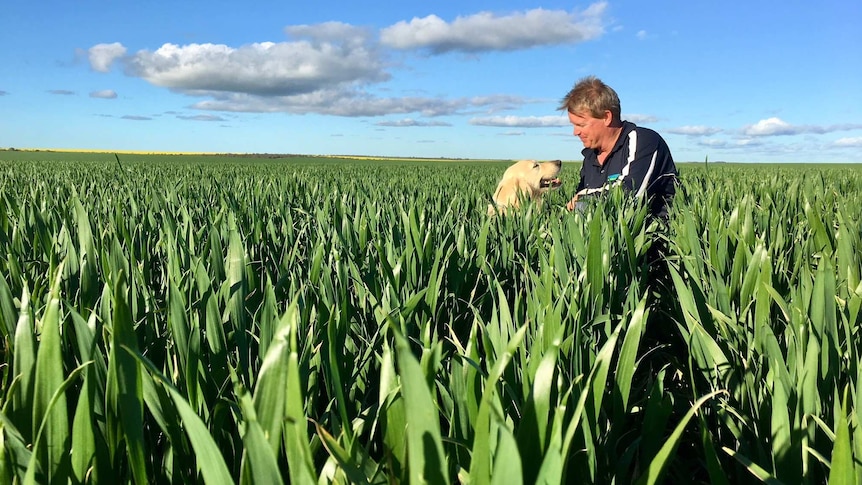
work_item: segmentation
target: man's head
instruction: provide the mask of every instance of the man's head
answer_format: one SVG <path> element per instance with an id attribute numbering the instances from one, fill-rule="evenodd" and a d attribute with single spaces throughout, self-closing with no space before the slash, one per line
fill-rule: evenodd
<path id="1" fill-rule="evenodd" d="M 559 109 L 567 111 L 569 119 L 573 126 L 574 135 L 579 137 L 586 148 L 601 149 L 616 133 L 621 121 L 620 114 L 620 102 L 617 93 L 611 88 L 595 77 L 589 76 L 578 81 L 562 100 Z"/>
<path id="2" fill-rule="evenodd" d="M 578 81 L 562 100 L 558 109 L 583 116 L 589 116 L 600 119 L 606 116 L 606 111 L 610 111 L 615 120 L 619 120 L 621 111 L 619 96 L 613 89 L 594 76 L 588 76 Z"/>

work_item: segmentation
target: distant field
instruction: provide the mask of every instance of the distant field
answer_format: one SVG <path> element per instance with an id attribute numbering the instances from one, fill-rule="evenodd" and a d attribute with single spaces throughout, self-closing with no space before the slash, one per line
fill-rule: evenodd
<path id="1" fill-rule="evenodd" d="M 574 214 L 562 208 L 575 191 L 579 163 L 564 164 L 560 189 L 509 217 L 487 217 L 487 203 L 508 161 L 386 159 L 293 156 L 282 158 L 158 154 L 0 151 L 0 484 L 12 483 L 648 483 L 858 483 L 862 464 L 862 165 L 788 165 L 680 164 L 680 186 L 667 228 L 647 220 L 645 206 L 617 191 Z M 657 270 L 649 266 L 658 246 L 665 248 Z"/>
<path id="2" fill-rule="evenodd" d="M 218 153 L 210 152 L 171 152 L 149 151 L 121 150 L 80 149 L 29 149 L 25 148 L 21 149 L 8 150 L 8 151 L 46 153 L 109 153 L 141 155 L 212 155 Z"/>
<path id="3" fill-rule="evenodd" d="M 436 162 L 459 163 L 484 162 L 510 162 L 514 160 L 490 159 L 395 157 L 385 157 L 346 155 L 271 154 L 265 153 L 232 154 L 209 152 L 170 152 L 95 150 L 61 149 L 46 150 L 42 149 L 18 149 L 16 150 L 0 150 L 0 160 L 16 161 L 33 160 L 114 160 L 115 155 L 123 161 L 128 160 L 151 161 L 233 161 L 245 159 L 252 160 L 289 160 L 298 161 L 337 160 L 415 162 Z M 751 163 L 703 162 L 699 161 L 683 162 L 677 161 L 677 165 L 683 167 L 693 166 L 730 167 L 734 166 L 754 168 L 778 168 L 792 171 L 799 170 L 807 170 L 812 164 L 790 163 Z M 846 168 L 852 170 L 862 170 L 862 164 L 843 163 L 819 163 L 812 166 L 816 168 Z M 581 159 L 562 161 L 567 164 L 579 166 Z"/>
<path id="4" fill-rule="evenodd" d="M 213 159 L 217 160 L 232 159 L 305 159 L 309 160 L 322 159 L 379 161 L 419 161 L 428 162 L 501 161 L 495 160 L 402 157 L 382 157 L 347 155 L 307 155 L 256 153 L 237 153 L 173 152 L 91 150 L 60 149 L 54 150 L 30 149 L 18 149 L 14 150 L 0 150 L 0 159 L 13 160 L 75 160 L 79 159 L 94 160 L 117 156 L 122 160 L 132 158 L 140 160 L 163 160 L 165 156 L 175 160 Z"/>

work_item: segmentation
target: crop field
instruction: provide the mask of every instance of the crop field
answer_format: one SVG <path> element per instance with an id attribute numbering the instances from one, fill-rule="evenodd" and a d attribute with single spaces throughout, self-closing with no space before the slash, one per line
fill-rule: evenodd
<path id="1" fill-rule="evenodd" d="M 305 157 L 269 159 L 166 155 L 0 152 L 0 483 L 234 483 L 479 484 L 586 483 L 862 483 L 862 282 L 862 166 L 680 164 L 681 186 L 666 228 L 647 218 L 644 206 L 618 192 L 578 213 L 561 208 L 574 193 L 580 164 L 564 163 L 561 189 L 507 217 L 487 217 L 487 204 L 507 162 L 376 160 Z"/>

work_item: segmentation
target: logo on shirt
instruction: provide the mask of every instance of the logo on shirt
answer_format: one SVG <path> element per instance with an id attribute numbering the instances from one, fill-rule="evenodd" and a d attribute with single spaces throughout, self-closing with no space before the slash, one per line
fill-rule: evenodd
<path id="1" fill-rule="evenodd" d="M 612 174 L 614 175 L 609 175 L 607 179 L 607 182 L 613 182 L 617 180 L 620 176 L 620 174 Z"/>

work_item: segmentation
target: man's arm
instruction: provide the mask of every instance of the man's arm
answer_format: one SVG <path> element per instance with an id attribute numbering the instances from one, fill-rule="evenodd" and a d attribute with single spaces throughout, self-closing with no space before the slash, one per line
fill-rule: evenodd
<path id="1" fill-rule="evenodd" d="M 646 129 L 638 130 L 634 156 L 629 165 L 628 183 L 630 184 L 629 188 L 639 197 L 648 197 L 652 214 L 663 218 L 667 218 L 667 206 L 674 198 L 677 172 L 671 153 L 666 143 L 656 132 Z"/>
<path id="2" fill-rule="evenodd" d="M 568 202 L 566 206 L 567 210 L 571 211 L 575 209 L 580 193 L 585 187 L 584 169 L 582 164 L 580 172 L 579 182 L 576 188 L 576 192 L 572 199 Z M 586 161 L 582 162 L 586 164 Z"/>

